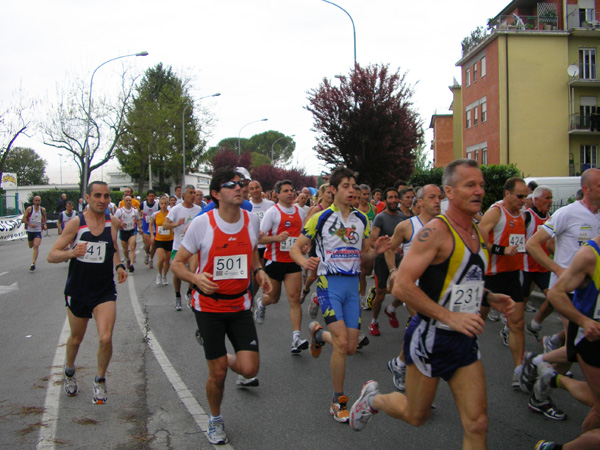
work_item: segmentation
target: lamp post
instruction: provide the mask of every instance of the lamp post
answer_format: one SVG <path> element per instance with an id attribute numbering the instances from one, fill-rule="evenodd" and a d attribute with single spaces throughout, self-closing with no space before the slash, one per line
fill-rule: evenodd
<path id="1" fill-rule="evenodd" d="M 61 186 L 63 184 L 62 171 L 62 156 L 64 156 L 60 153 L 57 153 L 59 157 L 60 176 L 60 182 Z"/>
<path id="2" fill-rule="evenodd" d="M 263 118 L 265 119 L 256 120 L 243 125 L 239 131 L 238 136 L 238 155 L 242 154 L 241 153 L 241 146 L 240 139 L 241 131 L 247 126 L 254 123 L 259 122 L 263 122 L 268 120 L 268 118 Z"/>
<path id="3" fill-rule="evenodd" d="M 185 146 L 185 112 L 191 104 L 187 104 L 184 108 L 182 112 L 182 142 L 183 146 L 182 151 L 182 186 L 186 185 L 185 184 Z M 221 95 L 221 93 L 216 93 L 211 95 L 210 95 L 199 98 L 198 101 L 207 98 L 213 97 L 217 97 Z"/>
<path id="4" fill-rule="evenodd" d="M 85 191 L 88 178 L 88 166 L 90 163 L 89 138 L 91 122 L 92 91 L 94 76 L 98 69 L 110 62 L 120 59 L 135 56 L 147 56 L 149 52 L 145 51 L 126 55 L 113 58 L 106 61 L 101 64 L 93 71 L 90 82 L 87 117 L 87 126 L 86 135 L 84 143 L 83 174 L 83 181 L 81 189 L 81 198 L 85 198 Z"/>
<path id="5" fill-rule="evenodd" d="M 321 0 L 323 1 L 337 7 L 347 14 L 350 19 L 352 23 L 353 30 L 354 54 L 354 66 L 355 68 L 357 63 L 356 52 L 356 34 L 355 25 L 352 17 L 345 9 L 338 5 L 330 1 L 326 0 Z"/>
<path id="6" fill-rule="evenodd" d="M 296 135 L 292 135 L 288 136 L 284 136 L 279 138 L 273 142 L 271 149 L 271 158 L 272 164 L 273 166 L 274 148 L 274 144 L 283 139 L 296 137 L 294 136 Z"/>

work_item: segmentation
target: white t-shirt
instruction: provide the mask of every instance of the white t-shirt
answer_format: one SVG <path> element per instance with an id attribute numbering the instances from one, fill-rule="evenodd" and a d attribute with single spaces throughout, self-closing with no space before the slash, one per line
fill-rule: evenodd
<path id="1" fill-rule="evenodd" d="M 267 199 L 263 199 L 261 203 L 254 203 L 251 199 L 252 208 L 252 212 L 259 217 L 259 221 L 262 221 L 264 215 L 268 209 L 276 204 L 272 201 Z M 257 247 L 260 248 L 266 248 L 266 245 L 262 244 Z"/>
<path id="2" fill-rule="evenodd" d="M 184 219 L 184 223 L 172 229 L 174 234 L 173 246 L 173 250 L 177 250 L 181 244 L 185 228 L 201 210 L 200 206 L 194 205 L 190 208 L 184 207 L 183 203 L 180 203 L 171 208 L 167 216 L 167 217 L 171 222 L 176 223 L 182 218 Z"/>
<path id="3" fill-rule="evenodd" d="M 133 230 L 137 221 L 140 220 L 140 217 L 138 209 L 133 207 L 128 210 L 124 207 L 117 209 L 115 217 L 121 220 L 122 224 L 122 229 L 126 231 Z"/>
<path id="4" fill-rule="evenodd" d="M 207 262 L 209 253 L 213 243 L 214 237 L 214 231 L 210 223 L 208 214 L 203 214 L 194 219 L 190 225 L 181 244 L 187 250 L 193 254 L 200 252 L 200 261 L 199 272 L 202 272 Z M 240 219 L 235 223 L 228 223 L 219 217 L 218 209 L 214 209 L 214 215 L 217 226 L 224 234 L 236 234 L 244 227 L 244 210 L 241 210 Z M 249 214 L 249 221 L 248 230 L 253 249 L 257 246 L 260 225 L 259 218 L 254 214 Z"/>
<path id="5" fill-rule="evenodd" d="M 304 211 L 305 216 L 308 212 L 310 208 L 309 206 L 305 204 L 306 205 L 302 206 L 298 205 L 301 210 Z"/>
<path id="6" fill-rule="evenodd" d="M 560 267 L 567 268 L 570 264 L 575 254 L 584 242 L 594 238 L 600 234 L 600 214 L 594 214 L 578 200 L 557 210 L 551 217 L 541 228 L 552 237 L 556 238 L 554 260 Z M 556 274 L 551 273 L 550 287 L 552 287 L 557 280 Z"/>

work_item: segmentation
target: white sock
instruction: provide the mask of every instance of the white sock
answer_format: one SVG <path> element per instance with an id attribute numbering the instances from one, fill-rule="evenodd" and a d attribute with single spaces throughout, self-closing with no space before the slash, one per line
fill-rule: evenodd
<path id="1" fill-rule="evenodd" d="M 401 357 L 396 357 L 396 365 L 400 368 L 402 368 L 406 366 L 405 362 L 404 362 L 399 358 Z"/>
<path id="2" fill-rule="evenodd" d="M 371 324 L 375 324 L 379 322 L 375 319 L 372 319 Z"/>
<path id="3" fill-rule="evenodd" d="M 536 319 L 532 319 L 530 323 L 531 328 L 532 328 L 537 331 L 538 331 L 542 328 L 541 324 L 538 323 L 534 320 Z"/>
<path id="4" fill-rule="evenodd" d="M 394 313 L 395 311 L 395 307 L 393 305 L 389 305 L 386 307 L 386 311 L 390 313 Z"/>
<path id="5" fill-rule="evenodd" d="M 541 364 L 544 360 L 543 359 L 543 354 L 539 354 L 532 359 L 532 363 L 537 366 Z"/>
<path id="6" fill-rule="evenodd" d="M 293 333 L 292 340 L 294 341 L 298 338 L 300 338 L 300 331 L 298 330 L 294 330 Z"/>

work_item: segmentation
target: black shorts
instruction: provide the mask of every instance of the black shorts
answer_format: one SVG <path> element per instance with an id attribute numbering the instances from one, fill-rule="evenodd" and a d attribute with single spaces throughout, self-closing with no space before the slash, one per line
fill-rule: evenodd
<path id="1" fill-rule="evenodd" d="M 542 292 L 549 288 L 550 276 L 551 272 L 548 271 L 544 272 L 530 272 L 522 271 L 522 277 L 523 297 L 527 297 L 531 294 L 532 283 L 535 283 Z"/>
<path id="2" fill-rule="evenodd" d="M 584 338 L 575 346 L 575 339 L 579 328 L 577 324 L 569 321 L 566 338 L 567 356 L 568 360 L 572 362 L 577 362 L 577 355 L 579 355 L 586 364 L 595 367 L 600 368 L 600 341 L 590 341 Z"/>
<path id="3" fill-rule="evenodd" d="M 37 238 L 42 239 L 42 233 L 40 232 L 29 232 L 28 230 L 27 234 L 27 238 L 29 242 L 30 242 Z"/>
<path id="4" fill-rule="evenodd" d="M 155 240 L 155 248 L 158 249 L 162 249 L 168 252 L 170 254 L 172 250 L 173 240 L 165 241 L 159 241 Z"/>
<path id="5" fill-rule="evenodd" d="M 226 335 L 233 346 L 235 352 L 242 351 L 259 351 L 258 338 L 252 313 L 250 310 L 246 310 L 232 313 L 219 313 L 205 312 L 194 310 L 197 325 L 204 343 L 203 346 L 206 360 L 213 360 L 227 355 L 225 340 Z"/>
<path id="6" fill-rule="evenodd" d="M 85 300 L 75 299 L 69 296 L 65 295 L 65 300 L 66 306 L 70 309 L 74 316 L 81 318 L 88 318 L 88 319 L 93 317 L 92 313 L 94 308 L 100 304 L 111 301 L 116 301 L 116 293 L 108 294 L 102 297 L 96 299 L 90 300 Z"/>
<path id="7" fill-rule="evenodd" d="M 385 260 L 385 258 L 377 257 L 374 262 L 374 266 L 375 284 L 378 289 L 387 289 L 387 283 L 389 276 L 390 271 Z M 398 266 L 402 258 L 402 254 L 396 253 L 395 258 L 396 268 Z"/>
<path id="8" fill-rule="evenodd" d="M 265 267 L 265 271 L 270 278 L 277 281 L 282 282 L 284 279 L 286 274 L 290 273 L 294 273 L 301 272 L 301 267 L 297 264 L 293 262 L 291 263 L 286 263 L 268 260 L 267 259 Z"/>
<path id="9" fill-rule="evenodd" d="M 128 242 L 129 238 L 137 234 L 137 230 L 135 229 L 131 230 L 120 230 L 120 240 L 123 241 Z"/>
<path id="10" fill-rule="evenodd" d="M 266 247 L 256 249 L 258 250 L 259 258 L 262 260 L 264 260 L 264 254 L 266 250 Z"/>
<path id="11" fill-rule="evenodd" d="M 494 293 L 499 293 L 509 295 L 514 302 L 521 303 L 524 301 L 523 292 L 521 281 L 521 270 L 506 272 L 499 273 L 495 275 L 485 275 L 485 288 Z M 482 305 L 488 307 L 490 306 L 484 298 Z"/>

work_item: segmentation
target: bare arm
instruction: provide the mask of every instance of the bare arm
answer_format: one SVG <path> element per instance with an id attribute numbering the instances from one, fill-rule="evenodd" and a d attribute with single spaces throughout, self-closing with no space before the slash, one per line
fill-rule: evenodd
<path id="1" fill-rule="evenodd" d="M 488 210 L 483 216 L 479 225 L 479 229 L 486 233 L 487 236 L 489 241 L 489 235 L 494 228 L 498 223 L 501 217 L 502 211 L 497 207 L 493 207 Z M 510 245 L 502 248 L 501 253 L 496 253 L 502 255 L 513 256 L 518 253 L 518 247 L 514 245 Z M 489 242 L 488 248 L 493 252 L 493 242 L 486 241 Z"/>
<path id="2" fill-rule="evenodd" d="M 113 256 L 113 261 L 114 267 L 120 266 L 120 258 L 118 240 L 118 234 L 120 227 L 120 220 L 115 218 L 111 216 L 111 233 L 115 252 Z M 121 263 L 121 266 L 116 269 L 119 283 L 123 283 L 127 278 L 127 272 Z"/>
<path id="3" fill-rule="evenodd" d="M 41 226 L 42 230 L 46 230 L 47 228 L 47 224 L 46 226 L 47 220 L 46 212 L 45 208 L 41 207 L 42 218 L 41 222 Z"/>
<path id="4" fill-rule="evenodd" d="M 164 221 L 162 227 L 163 225 L 163 229 L 169 230 L 173 229 L 182 224 L 186 221 L 184 220 L 186 219 L 182 218 L 177 222 L 172 222 L 167 216 Z"/>
<path id="5" fill-rule="evenodd" d="M 564 270 L 548 256 L 542 247 L 543 244 L 551 239 L 551 236 L 541 227 L 526 243 L 526 250 L 529 255 L 533 257 L 536 261 L 547 269 L 560 276 Z"/>
<path id="6" fill-rule="evenodd" d="M 311 270 L 316 270 L 320 262 L 320 258 L 316 257 L 311 257 L 307 259 L 303 256 L 303 250 L 301 250 L 310 244 L 310 239 L 302 233 L 290 250 L 290 256 L 295 263 L 306 269 Z"/>
<path id="7" fill-rule="evenodd" d="M 53 246 L 48 254 L 47 259 L 48 263 L 59 263 L 70 260 L 71 258 L 84 256 L 86 250 L 87 244 L 83 243 L 79 243 L 75 248 L 64 250 L 68 244 L 75 239 L 80 224 L 79 217 L 75 217 L 67 223 Z"/>
<path id="8" fill-rule="evenodd" d="M 26 209 L 22 218 L 22 223 L 23 223 L 27 226 L 29 226 L 29 218 L 31 207 L 31 206 L 27 208 Z"/>

